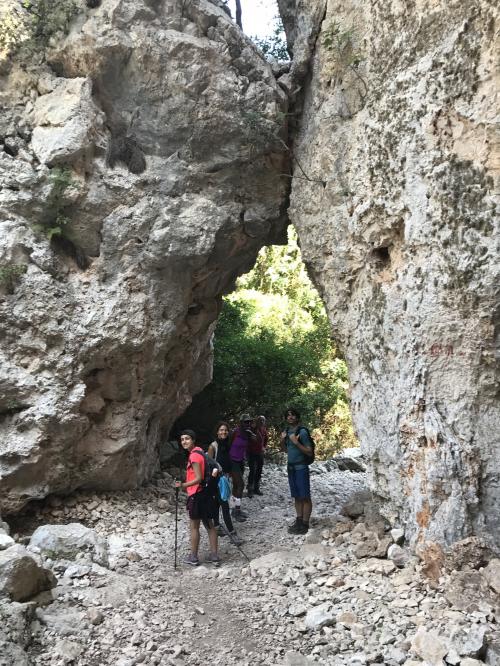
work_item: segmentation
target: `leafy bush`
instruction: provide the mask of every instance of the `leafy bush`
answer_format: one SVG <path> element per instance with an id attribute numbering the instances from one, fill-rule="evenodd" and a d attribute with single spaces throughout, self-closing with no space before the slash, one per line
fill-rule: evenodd
<path id="1" fill-rule="evenodd" d="M 77 0 L 21 0 L 0 19 L 0 60 L 12 54 L 23 44 L 38 47 L 47 46 L 51 37 L 61 32 L 67 33 L 71 21 L 78 12 L 80 4 Z"/>
<path id="2" fill-rule="evenodd" d="M 13 293 L 18 280 L 27 270 L 27 266 L 23 264 L 5 263 L 7 264 L 0 264 L 0 286 L 2 286 L 6 289 L 7 293 Z"/>
<path id="3" fill-rule="evenodd" d="M 77 183 L 73 179 L 71 167 L 65 166 L 56 166 L 51 171 L 49 177 L 51 185 L 51 191 L 47 201 L 47 213 L 46 218 L 42 224 L 34 225 L 34 229 L 44 234 L 49 241 L 55 237 L 64 235 L 64 229 L 71 221 L 67 213 L 68 205 L 66 192 L 69 187 L 79 187 Z"/>

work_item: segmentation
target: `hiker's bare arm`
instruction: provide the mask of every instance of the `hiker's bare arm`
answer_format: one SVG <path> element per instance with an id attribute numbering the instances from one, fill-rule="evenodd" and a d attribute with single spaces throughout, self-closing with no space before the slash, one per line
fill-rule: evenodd
<path id="1" fill-rule="evenodd" d="M 286 446 L 285 448 L 286 431 L 284 431 L 281 433 L 280 440 L 280 447 L 282 451 L 285 451 Z"/>
<path id="2" fill-rule="evenodd" d="M 293 434 L 295 435 L 290 435 L 290 439 L 293 443 L 303 454 L 307 455 L 311 455 L 311 447 L 309 446 L 305 446 L 300 442 L 299 437 L 300 436 Z"/>
<path id="3" fill-rule="evenodd" d="M 210 444 L 207 451 L 207 455 L 213 459 L 215 459 L 215 452 L 214 448 L 212 444 Z"/>
<path id="4" fill-rule="evenodd" d="M 182 483 L 181 486 L 182 489 L 186 489 L 189 487 L 197 485 L 201 483 L 202 479 L 201 467 L 199 463 L 193 462 L 192 466 L 195 476 L 195 477 L 192 481 Z"/>

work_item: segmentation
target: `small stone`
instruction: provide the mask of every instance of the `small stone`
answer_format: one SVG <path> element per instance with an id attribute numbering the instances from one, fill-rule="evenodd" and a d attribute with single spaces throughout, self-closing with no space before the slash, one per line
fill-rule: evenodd
<path id="1" fill-rule="evenodd" d="M 395 544 L 402 545 L 404 541 L 405 533 L 403 529 L 397 528 L 393 528 L 390 532 L 392 538 Z"/>
<path id="2" fill-rule="evenodd" d="M 410 558 L 410 553 L 395 543 L 389 546 L 387 553 L 387 557 L 394 563 L 396 567 L 400 568 L 404 568 Z"/>
<path id="3" fill-rule="evenodd" d="M 96 626 L 100 624 L 104 621 L 104 614 L 97 609 L 92 607 L 90 608 L 89 608 L 87 612 L 87 616 L 92 625 Z"/>
<path id="4" fill-rule="evenodd" d="M 441 663 L 448 651 L 448 649 L 444 642 L 436 632 L 429 631 L 422 626 L 419 628 L 412 641 L 411 648 L 413 652 L 423 659 L 423 660 L 432 664 Z"/>
<path id="5" fill-rule="evenodd" d="M 15 544 L 15 541 L 7 534 L 2 531 L 0 531 L 0 550 L 3 550 Z"/>
<path id="6" fill-rule="evenodd" d="M 332 605 L 328 602 L 326 602 L 308 610 L 304 621 L 307 628 L 314 631 L 321 629 L 322 627 L 331 625 L 335 623 L 334 615 L 330 609 Z"/>
<path id="7" fill-rule="evenodd" d="M 357 622 L 357 618 L 355 614 L 350 611 L 346 611 L 339 613 L 336 617 L 336 622 L 342 624 L 345 626 L 351 626 Z"/>

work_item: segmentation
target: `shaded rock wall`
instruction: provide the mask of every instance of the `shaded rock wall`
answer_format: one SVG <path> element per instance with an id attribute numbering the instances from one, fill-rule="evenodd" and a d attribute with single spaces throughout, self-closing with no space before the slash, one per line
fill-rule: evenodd
<path id="1" fill-rule="evenodd" d="M 289 216 L 298 229 L 304 257 L 324 299 L 336 335 L 346 355 L 352 386 L 353 419 L 364 451 L 370 460 L 369 477 L 372 488 L 386 500 L 385 510 L 394 522 L 401 522 L 414 543 L 432 540 L 447 544 L 475 532 L 500 547 L 500 416 L 495 342 L 498 338 L 498 230 L 494 194 L 498 184 L 499 155 L 495 121 L 498 80 L 494 57 L 497 12 L 488 0 L 442 2 L 435 0 L 372 2 L 335 1 L 304 3 L 299 0 L 281 0 L 285 12 L 295 11 L 295 24 L 286 25 L 295 40 L 294 52 L 314 51 L 306 77 L 291 84 L 302 89 L 295 106 L 301 114 L 294 149 L 309 181 L 296 168 Z"/>
<path id="2" fill-rule="evenodd" d="M 261 245 L 282 240 L 286 223 L 286 159 L 256 122 L 279 122 L 286 109 L 286 97 L 276 83 L 269 66 L 218 5 L 204 0 L 104 0 L 99 8 L 74 17 L 68 35 L 54 33 L 47 50 L 27 42 L 15 56 L 1 62 L 0 179 L 0 512 L 14 512 L 30 499 L 83 486 L 111 488 L 133 486 L 147 478 L 157 463 L 157 448 L 162 434 L 211 377 L 211 337 L 222 293 L 231 289 L 237 275 L 250 268 Z"/>

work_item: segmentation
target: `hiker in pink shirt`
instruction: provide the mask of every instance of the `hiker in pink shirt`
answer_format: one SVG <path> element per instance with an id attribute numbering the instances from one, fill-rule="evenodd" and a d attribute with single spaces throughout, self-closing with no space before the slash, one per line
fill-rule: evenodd
<path id="1" fill-rule="evenodd" d="M 241 499 L 243 494 L 244 484 L 243 476 L 249 443 L 255 440 L 256 436 L 251 427 L 252 420 L 249 414 L 242 414 L 240 420 L 239 426 L 232 432 L 231 443 L 229 454 L 231 462 L 231 473 L 233 488 L 233 495 L 232 500 L 234 504 L 232 515 L 236 521 L 242 522 L 246 520 L 247 516 L 241 509 Z"/>
<path id="2" fill-rule="evenodd" d="M 249 473 L 247 485 L 247 494 L 250 499 L 254 495 L 262 495 L 260 488 L 260 484 L 264 461 L 264 451 L 268 442 L 268 434 L 265 426 L 266 420 L 264 416 L 258 416 L 255 420 L 255 426 L 253 429 L 256 435 L 255 439 L 249 442 L 247 455 L 248 459 Z"/>

